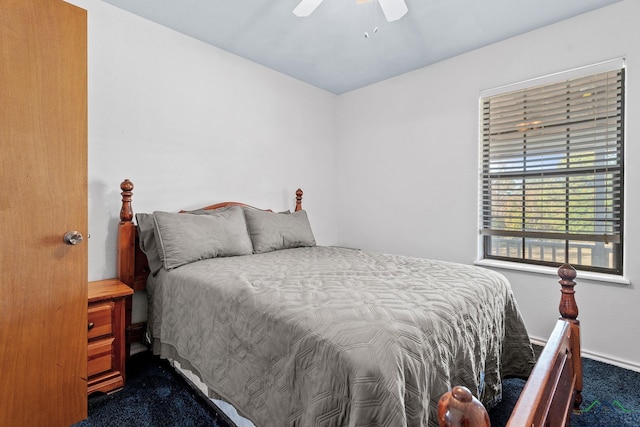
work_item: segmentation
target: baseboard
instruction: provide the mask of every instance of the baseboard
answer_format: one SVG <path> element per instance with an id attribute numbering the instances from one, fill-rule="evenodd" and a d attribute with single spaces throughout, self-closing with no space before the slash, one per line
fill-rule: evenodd
<path id="1" fill-rule="evenodd" d="M 133 356 L 134 355 L 148 350 L 148 348 L 142 344 L 138 342 L 139 343 L 132 343 L 130 347 L 129 356 Z"/>
<path id="2" fill-rule="evenodd" d="M 606 355 L 601 354 L 583 349 L 581 349 L 582 357 L 592 359 L 604 363 L 619 367 L 625 369 L 637 372 L 640 372 L 640 364 L 635 363 L 622 360 Z M 538 338 L 530 337 L 531 343 L 537 345 L 542 346 L 546 345 L 546 341 Z"/>
<path id="3" fill-rule="evenodd" d="M 637 372 L 640 372 L 640 365 L 631 362 L 625 361 L 620 360 L 612 357 L 591 352 L 582 350 L 583 357 L 589 358 L 594 360 L 616 366 L 625 369 Z"/>

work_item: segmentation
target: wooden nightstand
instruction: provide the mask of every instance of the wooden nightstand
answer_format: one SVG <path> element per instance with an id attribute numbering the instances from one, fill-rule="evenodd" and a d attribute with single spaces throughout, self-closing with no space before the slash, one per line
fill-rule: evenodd
<path id="1" fill-rule="evenodd" d="M 99 281 L 89 282 L 88 287 L 88 393 L 99 392 L 110 392 L 123 387 L 125 382 L 125 299 L 133 293 L 132 289 L 117 279 L 109 279 Z"/>

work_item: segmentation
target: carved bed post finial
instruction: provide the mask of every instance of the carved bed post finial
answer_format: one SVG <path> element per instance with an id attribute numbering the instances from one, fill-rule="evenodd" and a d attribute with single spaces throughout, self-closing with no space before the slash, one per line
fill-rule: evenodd
<path id="1" fill-rule="evenodd" d="M 582 402 L 583 374 L 583 369 L 581 357 L 580 322 L 577 318 L 578 316 L 578 307 L 574 297 L 575 292 L 574 288 L 576 284 L 574 280 L 576 277 L 576 271 L 570 264 L 563 264 L 558 270 L 558 274 L 561 279 L 559 282 L 561 286 L 561 299 L 559 309 L 562 318 L 571 324 L 571 353 L 576 356 L 572 358 L 573 369 L 575 382 L 574 391 L 574 410 L 578 410 Z"/>
<path id="2" fill-rule="evenodd" d="M 474 397 L 468 388 L 460 386 L 456 386 L 442 396 L 439 401 L 438 406 L 438 422 L 441 427 L 462 427 L 466 426 L 483 427 L 490 427 L 490 420 L 488 414 L 485 408 L 478 399 Z"/>
<path id="3" fill-rule="evenodd" d="M 120 221 L 125 222 L 131 222 L 133 218 L 133 212 L 131 204 L 132 196 L 132 191 L 134 187 L 133 183 L 129 179 L 125 179 L 120 185 L 122 198 L 122 205 L 120 213 Z"/>
<path id="4" fill-rule="evenodd" d="M 133 222 L 133 212 L 131 204 L 132 196 L 133 184 L 130 180 L 126 179 L 120 185 L 122 200 L 122 204 L 120 214 L 120 221 L 118 227 L 118 253 L 117 262 L 118 278 L 126 284 L 135 289 L 136 249 L 136 228 Z"/>
<path id="5" fill-rule="evenodd" d="M 295 210 L 296 212 L 301 210 L 302 208 L 302 201 L 303 191 L 299 188 L 298 188 L 295 194 L 296 194 L 296 201 Z"/>
<path id="6" fill-rule="evenodd" d="M 559 282 L 561 286 L 561 292 L 562 294 L 559 309 L 561 316 L 565 319 L 576 320 L 578 315 L 578 309 L 574 294 L 575 294 L 574 287 L 577 283 L 573 280 L 576 278 L 576 271 L 570 264 L 563 264 L 558 270 L 558 274 L 561 279 Z"/>

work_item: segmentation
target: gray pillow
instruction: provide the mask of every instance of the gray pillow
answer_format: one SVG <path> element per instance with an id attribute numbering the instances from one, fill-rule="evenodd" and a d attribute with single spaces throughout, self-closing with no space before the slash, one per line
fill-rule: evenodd
<path id="1" fill-rule="evenodd" d="M 247 225 L 253 246 L 254 253 L 262 253 L 282 249 L 312 246 L 316 245 L 315 239 L 310 226 L 306 212 L 303 210 L 289 214 L 287 213 L 277 213 L 252 209 L 244 209 Z"/>
<path id="2" fill-rule="evenodd" d="M 194 215 L 183 213 L 154 212 L 155 238 L 159 254 L 165 269 L 169 270 L 191 262 L 211 258 L 252 254 L 252 245 L 248 234 L 244 215 L 240 207 L 235 206 L 220 212 L 213 211 L 206 215 Z"/>
<path id="3" fill-rule="evenodd" d="M 154 277 L 163 266 L 162 261 L 160 258 L 155 239 L 155 224 L 152 214 L 143 213 L 139 213 L 135 215 L 138 228 L 139 244 L 141 249 L 147 257 L 150 272 Z"/>
<path id="4" fill-rule="evenodd" d="M 185 213 L 197 215 L 215 215 L 230 209 L 235 206 L 233 205 L 229 206 L 226 206 L 215 209 L 208 210 L 204 209 L 200 209 L 188 211 L 184 211 L 181 213 Z"/>

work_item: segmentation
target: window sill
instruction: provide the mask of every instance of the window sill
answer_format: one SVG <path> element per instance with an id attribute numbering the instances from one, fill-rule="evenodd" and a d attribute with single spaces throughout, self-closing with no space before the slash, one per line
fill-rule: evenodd
<path id="1" fill-rule="evenodd" d="M 557 269 L 550 267 L 517 263 L 497 260 L 484 259 L 473 262 L 476 265 L 485 267 L 506 269 L 532 273 L 543 274 L 557 276 Z M 622 276 L 584 271 L 577 271 L 578 280 L 586 280 L 604 282 L 625 285 L 631 284 L 630 280 L 627 279 Z"/>

